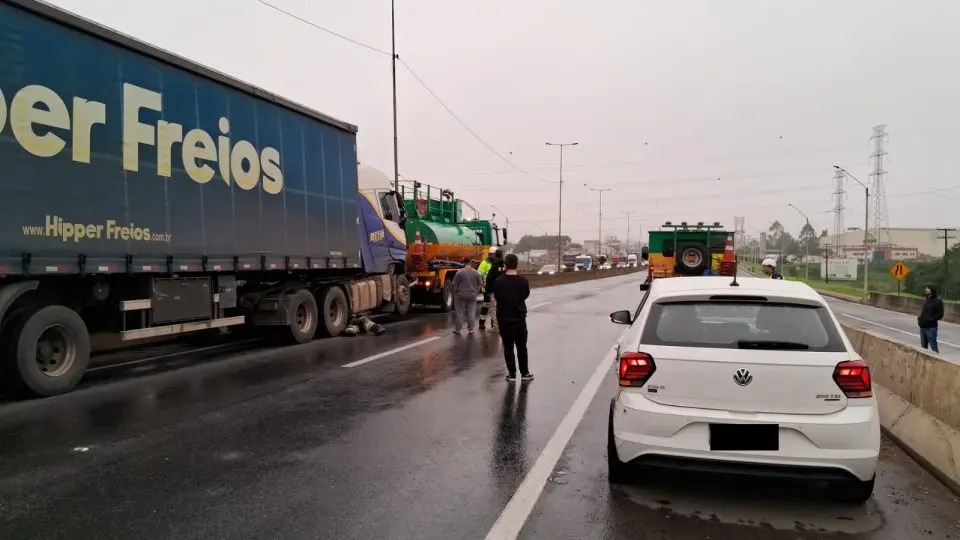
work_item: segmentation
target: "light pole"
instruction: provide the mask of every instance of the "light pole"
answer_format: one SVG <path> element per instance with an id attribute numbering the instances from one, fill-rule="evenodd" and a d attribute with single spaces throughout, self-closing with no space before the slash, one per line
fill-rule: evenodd
<path id="1" fill-rule="evenodd" d="M 578 142 L 566 143 L 556 143 L 546 142 L 546 146 L 556 146 L 560 148 L 559 186 L 558 215 L 558 236 L 557 240 L 558 244 L 558 255 L 557 259 L 558 263 L 558 271 L 562 270 L 562 255 L 563 251 L 562 242 L 562 211 L 563 161 L 563 149 L 567 146 L 574 146 L 578 145 Z"/>
<path id="2" fill-rule="evenodd" d="M 603 193 L 613 190 L 610 188 L 596 188 L 590 187 L 586 184 L 583 185 L 591 191 L 599 193 L 599 207 L 598 230 L 598 234 L 597 255 L 598 257 L 602 255 L 602 205 Z"/>
<path id="3" fill-rule="evenodd" d="M 842 167 L 834 164 L 834 168 L 842 172 L 855 181 L 865 189 L 865 216 L 864 239 L 864 270 L 863 291 L 864 299 L 869 296 L 868 284 L 869 274 L 869 263 L 870 255 L 868 245 L 869 240 L 868 236 L 869 232 L 869 200 L 870 198 L 869 187 L 854 176 Z"/>
<path id="4" fill-rule="evenodd" d="M 394 186 L 394 191 L 399 191 L 398 147 L 397 107 L 397 93 L 396 64 L 397 58 L 395 42 L 395 21 L 394 0 L 391 0 L 391 55 L 392 77 L 392 92 L 393 136 Z"/>
<path id="5" fill-rule="evenodd" d="M 627 223 L 626 246 L 626 250 L 628 257 L 630 253 L 630 230 L 632 218 L 633 211 L 628 212 L 622 212 L 626 215 Z"/>
<path id="6" fill-rule="evenodd" d="M 809 281 L 809 238 L 805 243 L 805 281 Z M 788 206 L 792 208 L 802 215 L 806 220 L 806 226 L 805 228 L 810 226 L 810 222 L 809 218 L 805 213 L 792 203 L 788 203 Z M 802 230 L 801 232 L 801 238 L 802 236 Z"/>

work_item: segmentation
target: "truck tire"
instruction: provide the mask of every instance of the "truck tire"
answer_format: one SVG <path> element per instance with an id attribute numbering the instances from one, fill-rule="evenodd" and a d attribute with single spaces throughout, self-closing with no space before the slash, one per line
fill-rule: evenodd
<path id="1" fill-rule="evenodd" d="M 312 293 L 304 288 L 290 295 L 288 304 L 289 338 L 292 342 L 299 344 L 307 343 L 313 340 L 316 334 L 319 322 L 319 312 L 316 300 Z"/>
<path id="2" fill-rule="evenodd" d="M 395 288 L 393 292 L 394 296 L 394 316 L 400 318 L 405 317 L 410 311 L 412 302 L 411 297 L 410 282 L 406 275 L 397 275 L 395 282 Z"/>
<path id="3" fill-rule="evenodd" d="M 331 337 L 339 335 L 346 327 L 350 318 L 350 310 L 346 295 L 342 288 L 336 286 L 332 286 L 323 291 L 322 308 L 320 312 L 321 322 L 319 329 L 324 336 Z"/>
<path id="4" fill-rule="evenodd" d="M 709 252 L 703 244 L 699 243 L 692 243 L 679 246 L 676 258 L 676 262 L 679 272 L 686 275 L 700 275 L 703 271 L 711 262 Z"/>
<path id="5" fill-rule="evenodd" d="M 90 355 L 90 337 L 86 325 L 76 312 L 64 306 L 53 305 L 23 314 L 13 323 L 5 334 L 7 341 L 4 345 L 2 365 L 5 380 L 14 392 L 21 395 L 46 397 L 65 393 L 73 389 L 81 379 L 89 363 Z"/>
<path id="6" fill-rule="evenodd" d="M 451 312 L 454 308 L 454 296 L 452 286 L 452 279 L 451 281 L 446 282 L 441 293 L 441 301 L 440 308 L 442 312 Z"/>

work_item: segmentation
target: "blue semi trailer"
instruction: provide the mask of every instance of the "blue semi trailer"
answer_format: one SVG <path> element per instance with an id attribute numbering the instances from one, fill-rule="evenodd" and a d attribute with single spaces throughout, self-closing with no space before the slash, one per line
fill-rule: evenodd
<path id="1" fill-rule="evenodd" d="M 106 334 L 124 342 L 241 325 L 266 330 L 299 344 L 310 340 L 317 334 L 337 335 L 353 315 L 379 309 L 405 315 L 410 303 L 402 202 L 387 184 L 358 186 L 356 127 L 34 0 L 0 0 L 0 382 L 18 391 L 44 396 L 67 392 L 77 384 L 89 363 L 92 335 Z"/>

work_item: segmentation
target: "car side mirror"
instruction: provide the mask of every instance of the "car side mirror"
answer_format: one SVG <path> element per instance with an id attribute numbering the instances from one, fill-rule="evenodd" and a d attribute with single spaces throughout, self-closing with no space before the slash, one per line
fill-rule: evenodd
<path id="1" fill-rule="evenodd" d="M 643 291 L 648 291 L 650 287 L 650 283 L 649 282 L 645 282 L 640 284 L 640 290 Z"/>
<path id="2" fill-rule="evenodd" d="M 505 227 L 503 230 L 502 228 L 504 244 L 505 243 L 507 243 L 508 238 L 507 234 L 507 230 Z"/>
<path id="3" fill-rule="evenodd" d="M 616 324 L 621 324 L 628 325 L 632 323 L 632 315 L 630 311 L 626 310 L 620 310 L 622 311 L 617 311 L 610 314 L 610 321 Z"/>

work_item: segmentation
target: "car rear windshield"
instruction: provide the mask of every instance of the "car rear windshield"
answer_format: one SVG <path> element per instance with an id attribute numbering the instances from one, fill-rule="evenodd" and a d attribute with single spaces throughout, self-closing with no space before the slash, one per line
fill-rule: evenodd
<path id="1" fill-rule="evenodd" d="M 642 336 L 642 344 L 691 347 L 787 350 L 803 350 L 815 352 L 842 352 L 846 350 L 838 329 L 825 308 L 787 303 L 684 301 L 656 303 L 652 305 Z"/>

